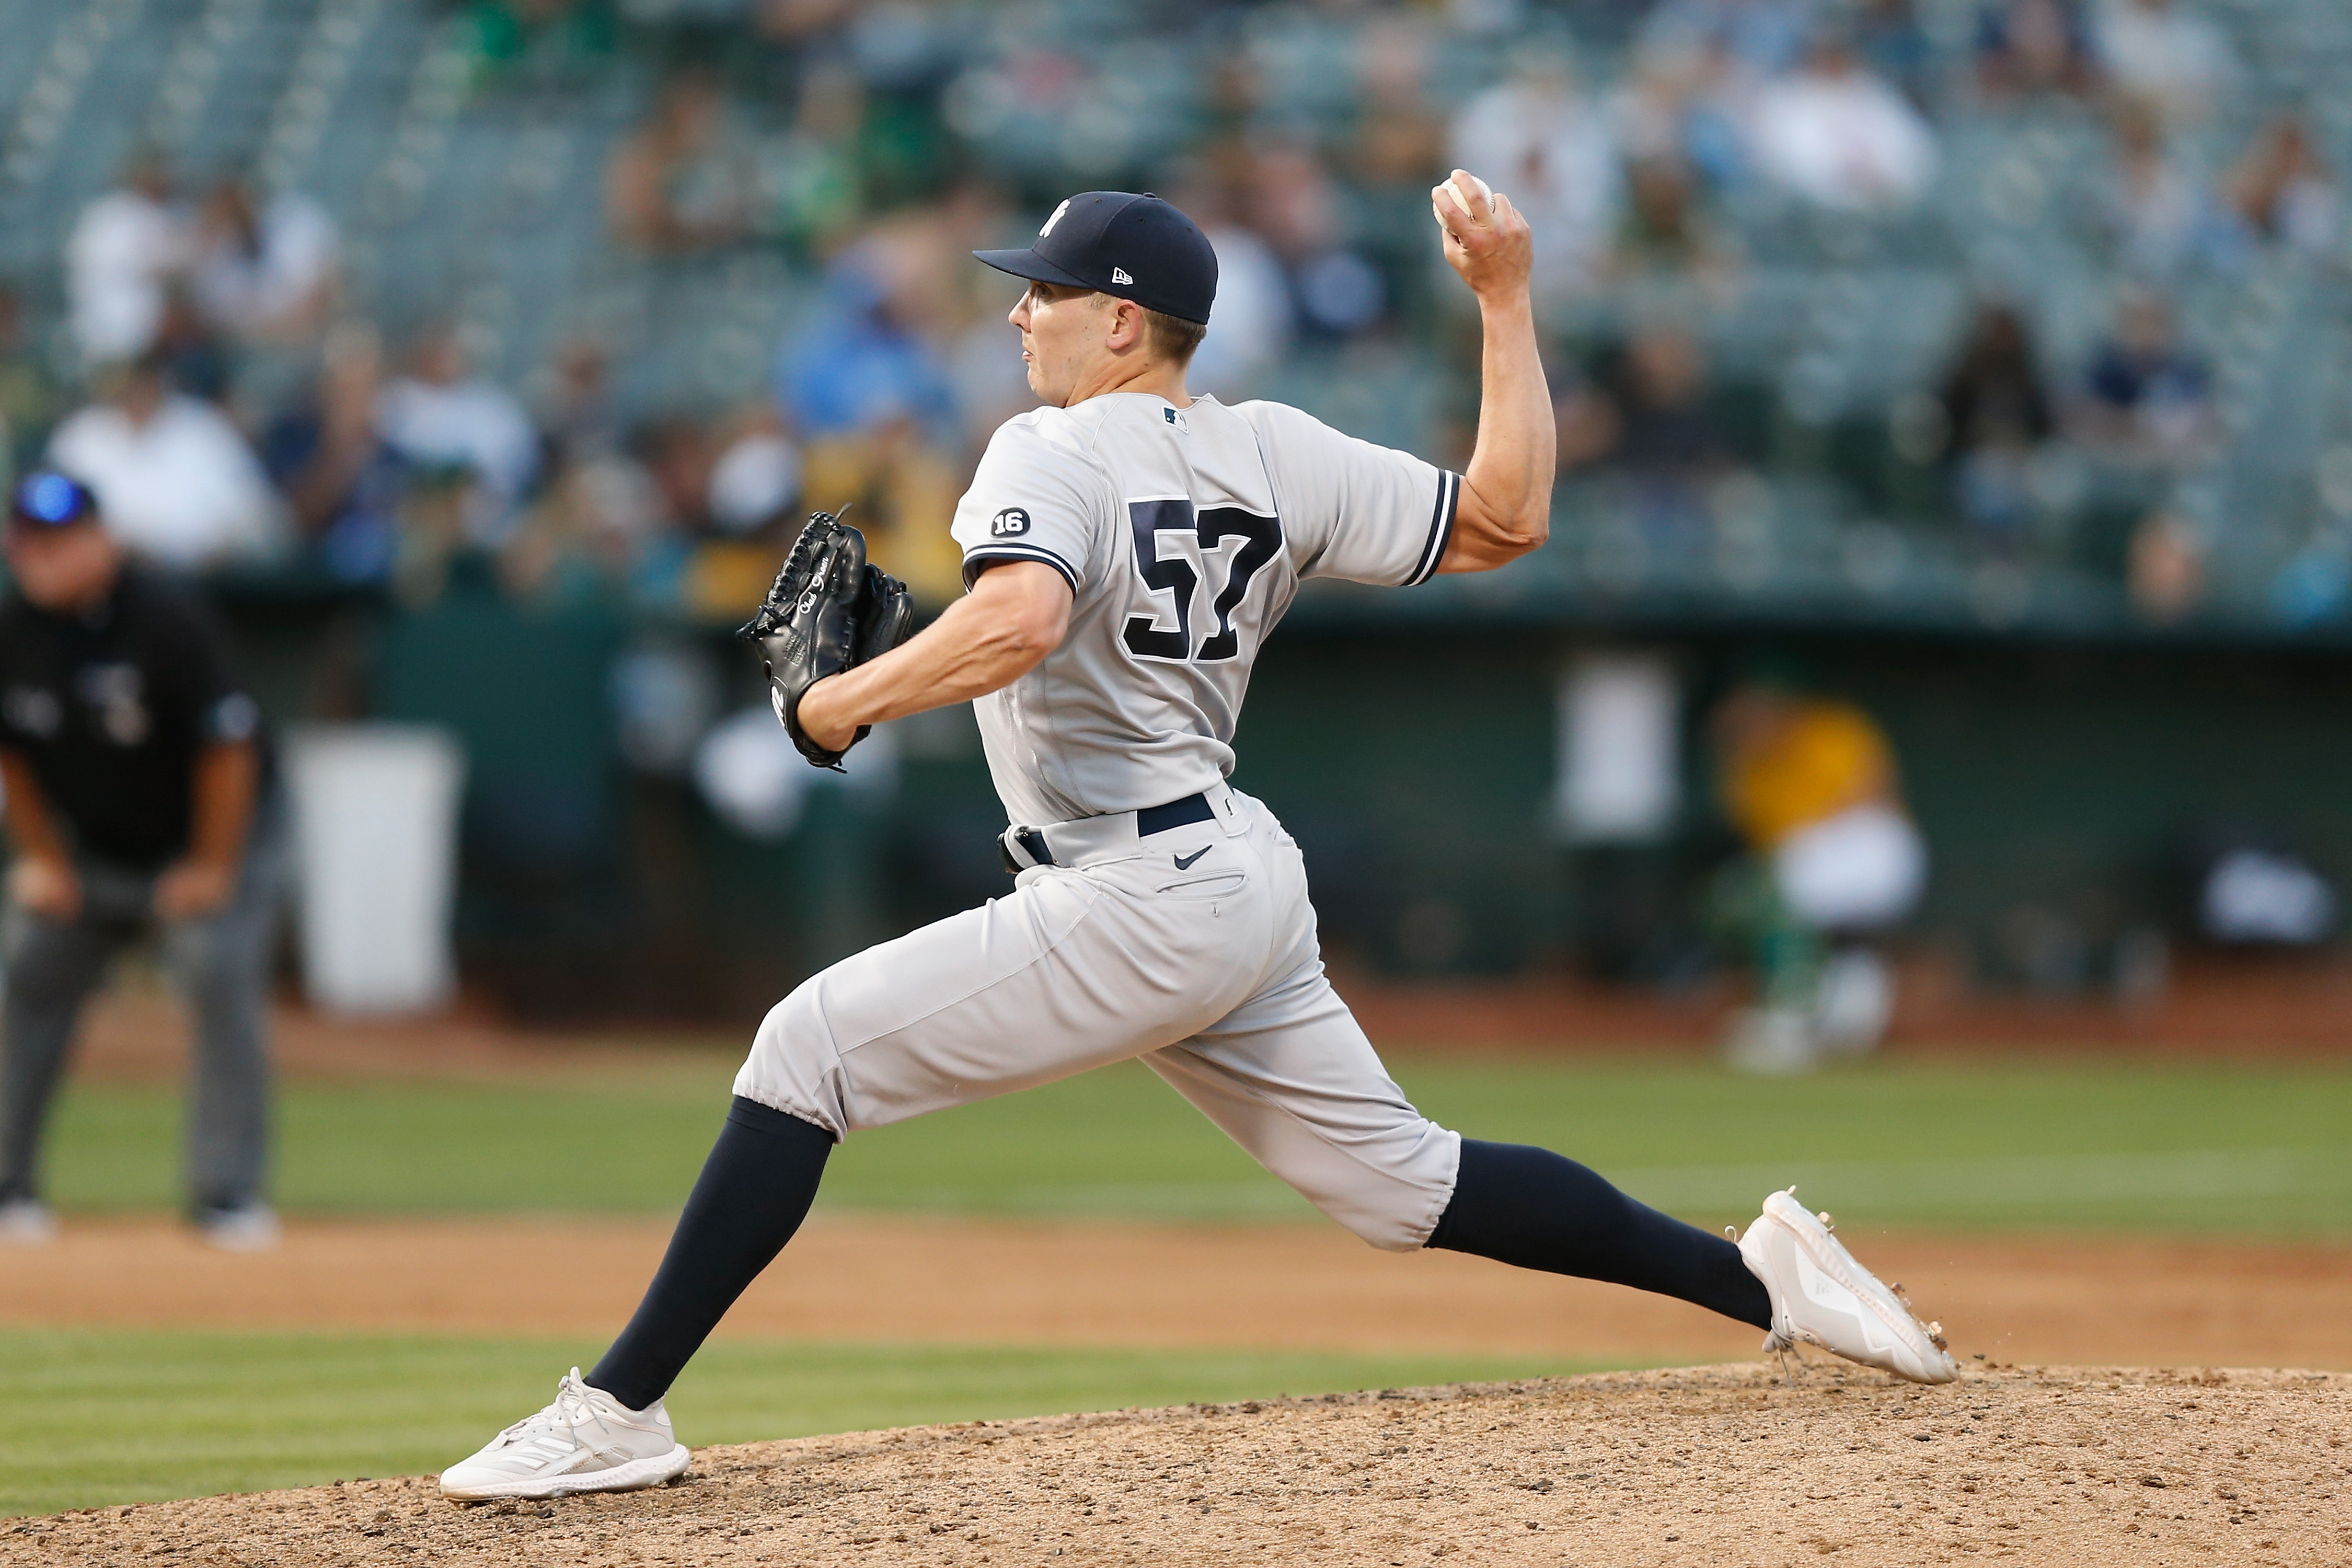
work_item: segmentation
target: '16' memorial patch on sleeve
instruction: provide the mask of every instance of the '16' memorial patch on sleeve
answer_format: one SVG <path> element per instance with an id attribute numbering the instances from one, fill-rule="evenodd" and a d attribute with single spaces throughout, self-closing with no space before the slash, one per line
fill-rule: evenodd
<path id="1" fill-rule="evenodd" d="M 1006 538 L 1024 534 L 1031 527 L 1030 514 L 1024 509 L 1013 507 L 998 511 L 992 520 L 990 528 L 991 537 Z"/>

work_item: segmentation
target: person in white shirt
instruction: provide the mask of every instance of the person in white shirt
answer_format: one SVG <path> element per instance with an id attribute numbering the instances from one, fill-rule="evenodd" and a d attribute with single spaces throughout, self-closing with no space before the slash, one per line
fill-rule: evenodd
<path id="1" fill-rule="evenodd" d="M 111 395 L 66 418 L 50 439 L 49 460 L 96 493 L 110 532 L 136 554 L 172 569 L 197 572 L 236 557 L 265 556 L 283 537 L 282 507 L 257 458 L 236 426 L 213 404 L 173 391 L 161 362 L 150 357 L 124 370 Z"/>
<path id="2" fill-rule="evenodd" d="M 2098 55 L 2116 88 L 2157 108 L 2167 121 L 2179 125 L 2207 118 L 2218 93 L 2226 89 L 2236 71 L 2237 58 L 2222 31 L 2210 19 L 2184 9 L 2176 0 L 2105 0 L 2096 14 L 2095 41 Z"/>
<path id="3" fill-rule="evenodd" d="M 189 264 L 191 237 L 184 216 L 173 203 L 169 174 L 161 161 L 151 156 L 133 164 L 121 186 L 97 198 L 82 211 L 67 243 L 65 256 L 69 328 L 88 363 L 99 365 L 136 359 L 154 343 L 163 321 L 169 282 Z"/>
<path id="4" fill-rule="evenodd" d="M 1852 211 L 1906 206 L 1924 195 L 1938 171 L 1938 153 L 1933 132 L 1901 92 L 1864 67 L 1844 39 L 1831 34 L 1818 41 L 1802 68 L 1765 87 L 1757 102 L 1753 132 L 1756 161 L 1765 177 L 1812 204 Z"/>
<path id="5" fill-rule="evenodd" d="M 1451 156 L 1462 167 L 1497 169 L 1499 181 L 1508 185 L 1536 239 L 1534 292 L 1538 302 L 1553 302 L 1589 283 L 1603 258 L 1622 201 L 1618 145 L 1604 111 L 1580 89 L 1569 61 L 1559 55 L 1537 51 L 1524 58 L 1509 79 L 1468 101 L 1451 127 Z"/>
<path id="6" fill-rule="evenodd" d="M 443 326 L 427 333 L 414 349 L 411 374 L 390 381 L 378 395 L 376 431 L 386 446 L 405 461 L 420 468 L 465 469 L 477 480 L 478 502 L 470 520 L 478 531 L 488 534 L 509 518 L 536 473 L 539 458 L 537 432 L 520 401 L 502 387 L 472 374 L 457 331 Z"/>
<path id="7" fill-rule="evenodd" d="M 283 192 L 261 204 L 240 180 L 225 181 L 207 200 L 197 231 L 192 277 L 195 300 L 210 320 L 231 333 L 247 339 L 298 337 L 317 325 L 333 295 L 340 240 L 333 219 L 317 200 L 297 192 Z"/>

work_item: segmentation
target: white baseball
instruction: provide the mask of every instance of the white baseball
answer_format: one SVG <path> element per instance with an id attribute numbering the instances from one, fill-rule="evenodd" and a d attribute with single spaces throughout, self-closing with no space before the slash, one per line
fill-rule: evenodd
<path id="1" fill-rule="evenodd" d="M 1473 216 L 1472 211 L 1456 180 L 1450 178 L 1440 186 L 1466 220 Z M 1491 212 L 1494 196 L 1491 187 L 1482 179 L 1465 172 L 1464 176 L 1487 203 Z"/>

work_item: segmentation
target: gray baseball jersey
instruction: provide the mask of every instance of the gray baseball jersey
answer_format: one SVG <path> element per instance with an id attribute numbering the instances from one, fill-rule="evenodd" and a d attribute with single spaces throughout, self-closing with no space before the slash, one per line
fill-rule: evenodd
<path id="1" fill-rule="evenodd" d="M 1449 536 L 1461 480 L 1413 456 L 1345 436 L 1293 407 L 1260 401 L 1228 406 L 1204 395 L 1181 411 L 1157 395 L 1119 393 L 1015 416 L 996 432 L 952 523 L 969 581 L 995 561 L 1038 561 L 1062 573 L 1076 596 L 1066 640 L 1030 674 L 975 704 L 995 785 L 1012 821 L 1037 825 L 1158 805 L 1198 792 L 1231 774 L 1233 735 L 1256 655 L 1305 577 L 1328 576 L 1384 585 L 1417 584 L 1434 573 Z"/>

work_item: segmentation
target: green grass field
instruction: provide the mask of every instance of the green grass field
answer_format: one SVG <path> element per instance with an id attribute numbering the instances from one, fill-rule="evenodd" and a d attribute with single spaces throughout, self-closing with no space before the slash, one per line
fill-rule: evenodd
<path id="1" fill-rule="evenodd" d="M 1800 1081 L 1738 1079 L 1706 1064 L 1407 1058 L 1397 1076 L 1431 1116 L 1478 1137 L 1546 1144 L 1592 1164 L 1645 1200 L 1700 1220 L 1746 1219 L 1765 1189 L 1788 1184 L 1858 1222 L 1974 1230 L 2063 1227 L 2326 1237 L 2352 1235 L 2352 1068 L 2107 1062 L 1870 1065 Z M 733 1061 L 685 1052 L 674 1065 L 569 1082 L 296 1082 L 282 1097 L 278 1198 L 293 1213 L 671 1212 L 681 1203 L 724 1110 Z M 904 1211 L 1202 1221 L 1308 1220 L 1312 1213 L 1140 1067 L 1125 1066 L 851 1139 L 835 1158 L 822 1201 L 831 1206 Z M 164 1209 L 174 1202 L 178 1102 L 166 1087 L 84 1086 L 68 1090 L 53 1142 L 52 1195 L 66 1209 Z"/>
<path id="2" fill-rule="evenodd" d="M 1878 1062 L 1795 1083 L 1736 1079 L 1706 1064 L 1404 1058 L 1397 1076 L 1433 1117 L 1482 1137 L 1543 1143 L 1588 1161 L 1646 1199 L 1707 1223 L 1747 1218 L 1765 1188 L 1791 1182 L 1852 1223 L 1978 1230 L 2151 1231 L 2336 1240 L 2352 1237 L 2352 1068 L 2065 1060 L 1926 1065 Z M 0 1331 L 0 1514 L 436 1468 L 545 1398 L 551 1370 L 593 1360 L 598 1344 L 353 1336 Z M 681 1202 L 724 1108 L 733 1059 L 683 1050 L 672 1060 L 551 1080 L 293 1082 L 282 1097 L 278 1198 L 294 1214 L 663 1213 Z M 1129 1066 L 851 1140 L 835 1160 L 823 1201 L 837 1209 L 1286 1224 L 1314 1217 L 1145 1070 Z M 718 1342 L 679 1387 L 698 1444 L 894 1425 L 1585 1369 L 1469 1359 Z M 65 1213 L 166 1209 L 175 1202 L 178 1100 L 162 1087 L 82 1084 L 69 1090 L 54 1133 L 51 1193 Z"/>

